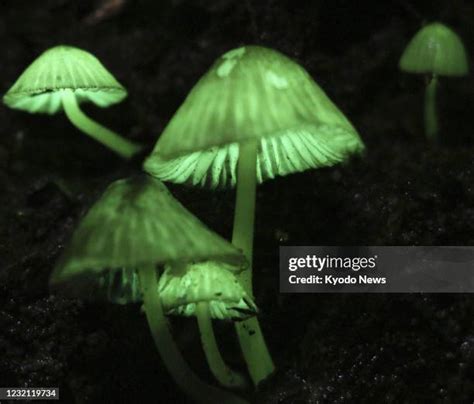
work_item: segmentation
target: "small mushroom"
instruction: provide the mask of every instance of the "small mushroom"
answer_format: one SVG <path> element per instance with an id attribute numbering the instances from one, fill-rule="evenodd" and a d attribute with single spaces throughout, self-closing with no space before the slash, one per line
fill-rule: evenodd
<path id="1" fill-rule="evenodd" d="M 427 76 L 429 81 L 425 91 L 425 106 L 424 110 L 425 128 L 425 133 L 428 138 L 433 141 L 437 141 L 438 133 L 438 119 L 436 109 L 436 94 L 439 76 L 463 76 L 468 74 L 468 63 L 465 48 L 459 36 L 444 24 L 440 23 L 432 23 L 419 30 L 409 43 L 401 57 L 399 64 L 400 70 L 410 73 L 423 74 Z"/>
<path id="2" fill-rule="evenodd" d="M 247 383 L 241 375 L 228 368 L 221 356 L 213 330 L 211 318 L 222 320 L 241 320 L 255 315 L 257 311 L 255 304 L 252 299 L 239 283 L 236 274 L 242 270 L 241 266 L 236 267 L 225 262 L 208 261 L 193 264 L 168 266 L 163 273 L 159 282 L 159 291 L 164 309 L 167 314 L 186 316 L 196 316 L 200 331 L 203 348 L 209 365 L 213 374 L 222 385 L 231 388 L 245 388 Z"/>
<path id="3" fill-rule="evenodd" d="M 67 295 L 79 297 L 94 297 L 104 286 L 111 301 L 122 303 L 143 299 L 143 307 L 156 346 L 169 372 L 183 391 L 199 403 L 224 402 L 246 404 L 244 400 L 202 382 L 192 371 L 182 357 L 171 335 L 165 316 L 158 286 L 159 266 L 176 264 L 180 266 L 192 262 L 200 263 L 210 260 L 222 262 L 237 268 L 245 265 L 245 259 L 237 249 L 207 228 L 174 199 L 161 182 L 148 176 L 117 181 L 111 184 L 80 222 L 50 278 L 51 288 Z"/>
<path id="4" fill-rule="evenodd" d="M 168 124 L 144 165 L 146 171 L 162 180 L 195 185 L 207 185 L 212 188 L 236 185 L 237 191 L 232 242 L 243 251 L 248 260 L 252 262 L 256 184 L 272 178 L 306 170 L 334 165 L 347 159 L 352 154 L 360 152 L 365 148 L 355 129 L 342 113 L 301 66 L 275 50 L 257 46 L 246 46 L 229 51 L 219 58 L 205 75 L 199 80 Z M 274 366 L 265 344 L 257 319 L 253 317 L 236 324 L 240 342 L 253 381 L 256 385 L 274 371 Z M 238 275 L 248 294 L 252 296 L 251 268 Z"/>
<path id="5" fill-rule="evenodd" d="M 188 316 L 194 316 L 199 305 L 206 306 L 210 313 L 210 317 L 221 320 L 240 320 L 254 315 L 257 310 L 255 304 L 240 284 L 236 276 L 243 268 L 239 266 L 235 266 L 224 262 L 206 261 L 181 266 L 177 265 L 167 267 L 160 278 L 159 289 L 165 311 L 169 314 Z"/>
<path id="6" fill-rule="evenodd" d="M 33 113 L 55 114 L 63 110 L 73 125 L 124 158 L 130 158 L 141 150 L 141 146 L 135 144 L 89 118 L 81 111 L 79 104 L 83 102 L 91 102 L 100 107 L 104 108 L 121 101 L 127 96 L 127 91 L 105 68 L 97 58 L 91 54 L 75 47 L 61 45 L 49 49 L 39 56 L 20 76 L 3 98 L 3 102 L 11 108 L 18 109 Z"/>

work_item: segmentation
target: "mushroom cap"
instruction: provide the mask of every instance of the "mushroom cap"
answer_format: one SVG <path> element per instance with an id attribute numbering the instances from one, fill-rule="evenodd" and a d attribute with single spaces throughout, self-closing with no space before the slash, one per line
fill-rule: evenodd
<path id="1" fill-rule="evenodd" d="M 138 267 L 176 262 L 199 261 L 214 259 L 245 266 L 246 262 L 241 252 L 228 242 L 210 230 L 175 199 L 161 182 L 149 176 L 119 180 L 112 183 L 82 219 L 74 233 L 72 238 L 51 275 L 50 285 L 63 287 L 67 284 L 72 285 L 69 294 L 81 294 L 79 283 L 92 284 L 102 283 L 104 274 L 108 271 L 119 271 L 123 269 L 137 269 Z M 79 289 L 78 293 L 74 293 L 74 289 Z"/>
<path id="2" fill-rule="evenodd" d="M 145 170 L 160 179 L 179 183 L 199 184 L 214 187 L 235 185 L 235 169 L 239 154 L 239 144 L 252 139 L 258 140 L 258 154 L 257 169 L 260 182 L 274 177 L 308 169 L 329 166 L 346 159 L 351 153 L 360 152 L 364 146 L 353 126 L 301 66 L 279 52 L 259 46 L 245 46 L 228 52 L 219 58 L 205 75 L 196 84 L 164 130 L 153 151 L 144 164 Z"/>
<path id="3" fill-rule="evenodd" d="M 399 65 L 401 70 L 412 73 L 431 73 L 448 76 L 462 76 L 468 74 L 468 63 L 465 48 L 459 36 L 444 24 L 438 23 L 433 23 L 425 26 L 417 32 L 407 46 L 400 60 Z"/>
<path id="4" fill-rule="evenodd" d="M 208 261 L 188 265 L 185 269 L 176 271 L 172 266 L 167 267 L 160 278 L 158 286 L 164 309 L 167 314 L 186 316 L 194 316 L 197 303 L 203 302 L 208 303 L 211 317 L 222 320 L 229 319 L 244 319 L 256 314 L 257 308 L 251 297 L 245 292 L 234 273 L 240 270 L 224 262 Z"/>
<path id="5" fill-rule="evenodd" d="M 60 45 L 47 50 L 38 57 L 20 76 L 3 98 L 4 103 L 11 108 L 24 110 L 28 112 L 54 114 L 62 110 L 61 95 L 62 90 L 73 90 L 79 102 L 91 102 L 100 107 L 105 107 L 123 100 L 127 95 L 127 91 L 107 70 L 97 58 L 88 52 L 72 46 Z"/>

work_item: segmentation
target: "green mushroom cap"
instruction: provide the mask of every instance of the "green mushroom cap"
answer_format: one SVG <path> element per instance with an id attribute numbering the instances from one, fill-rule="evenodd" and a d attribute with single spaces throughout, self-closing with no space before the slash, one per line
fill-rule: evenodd
<path id="1" fill-rule="evenodd" d="M 236 267 L 225 263 L 213 261 L 208 261 L 189 265 L 183 270 L 177 270 L 172 267 L 166 268 L 160 279 L 158 286 L 164 309 L 167 314 L 186 316 L 192 316 L 196 314 L 196 305 L 201 302 L 207 303 L 211 317 L 222 320 L 233 319 L 244 319 L 256 314 L 257 308 L 251 297 L 247 294 L 234 274 L 241 271 L 241 267 Z"/>
<path id="2" fill-rule="evenodd" d="M 246 267 L 245 259 L 237 248 L 210 230 L 176 200 L 161 182 L 149 176 L 115 181 L 110 185 L 99 200 L 94 204 L 81 221 L 74 233 L 71 241 L 61 257 L 50 278 L 50 285 L 64 290 L 66 294 L 83 296 L 82 285 L 106 286 L 109 296 L 118 296 L 117 300 L 128 300 L 126 292 L 121 298 L 119 290 L 124 286 L 130 291 L 129 295 L 138 296 L 135 291 L 138 279 L 134 270 L 141 266 L 205 261 L 209 259 L 231 263 L 236 266 Z"/>
<path id="3" fill-rule="evenodd" d="M 23 110 L 32 113 L 39 113 L 54 114 L 63 109 L 61 100 L 63 91 L 73 91 L 77 98 L 78 102 L 91 102 L 100 107 L 105 107 L 123 100 L 127 95 L 127 91 L 107 70 L 97 58 L 88 52 L 72 46 L 60 45 L 47 50 L 36 59 L 20 76 L 3 98 L 4 103 L 11 108 Z"/>
<path id="4" fill-rule="evenodd" d="M 462 76 L 468 74 L 468 63 L 465 48 L 459 36 L 444 24 L 438 23 L 432 23 L 419 30 L 407 46 L 400 60 L 399 65 L 401 70 L 412 73 L 434 74 L 448 76 Z"/>
<path id="5" fill-rule="evenodd" d="M 162 180 L 214 187 L 236 186 L 236 167 L 239 156 L 239 144 L 252 139 L 258 140 L 257 174 L 259 182 L 281 175 L 335 164 L 344 160 L 352 153 L 362 152 L 364 146 L 353 126 L 301 66 L 279 52 L 259 46 L 245 46 L 228 52 L 219 58 L 193 88 L 162 134 L 153 152 L 144 165 L 145 170 Z"/>

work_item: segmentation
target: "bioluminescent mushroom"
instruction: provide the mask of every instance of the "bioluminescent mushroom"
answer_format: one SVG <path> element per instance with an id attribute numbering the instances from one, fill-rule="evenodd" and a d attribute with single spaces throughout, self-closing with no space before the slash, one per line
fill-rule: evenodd
<path id="1" fill-rule="evenodd" d="M 141 146 L 135 144 L 89 118 L 81 111 L 79 104 L 83 102 L 91 102 L 100 107 L 104 108 L 121 101 L 127 96 L 127 91 L 106 69 L 96 57 L 86 51 L 70 46 L 61 45 L 49 49 L 39 56 L 20 76 L 3 98 L 4 103 L 11 108 L 18 109 L 33 113 L 55 114 L 62 110 L 73 124 L 79 129 L 124 158 L 130 158 L 141 150 Z"/>
<path id="2" fill-rule="evenodd" d="M 436 93 L 439 76 L 463 76 L 468 74 L 468 63 L 465 48 L 459 36 L 444 24 L 438 23 L 432 23 L 422 28 L 412 39 L 407 46 L 399 62 L 399 66 L 402 71 L 411 73 L 424 74 L 428 77 L 429 81 L 425 91 L 425 104 L 424 108 L 425 130 L 426 136 L 433 141 L 437 141 L 438 129 L 438 120 L 436 110 Z"/>
<path id="3" fill-rule="evenodd" d="M 211 68 L 196 84 L 164 130 L 153 151 L 144 164 L 145 171 L 163 180 L 194 185 L 208 185 L 213 188 L 221 186 L 237 186 L 232 242 L 252 261 L 256 184 L 268 179 L 314 168 L 329 166 L 345 160 L 351 154 L 361 152 L 364 147 L 355 129 L 302 67 L 277 51 L 257 46 L 247 46 L 229 51 L 217 60 Z M 252 380 L 257 384 L 273 372 L 274 367 L 257 320 L 254 316 L 235 325 Z M 252 295 L 251 268 L 238 276 L 248 293 Z"/>
<path id="4" fill-rule="evenodd" d="M 177 264 L 177 266 L 211 260 L 225 263 L 237 267 L 246 265 L 245 257 L 232 245 L 207 228 L 178 202 L 171 195 L 160 181 L 147 177 L 120 180 L 111 184 L 102 196 L 92 207 L 80 222 L 50 278 L 51 288 L 70 296 L 93 298 L 105 286 L 109 298 L 114 302 L 125 303 L 136 300 L 143 301 L 143 307 L 156 346 L 168 370 L 180 388 L 197 402 L 204 403 L 215 402 L 246 403 L 238 397 L 202 382 L 192 371 L 182 357 L 171 335 L 165 316 L 158 286 L 158 277 L 160 266 Z"/>
<path id="5" fill-rule="evenodd" d="M 242 388 L 246 386 L 245 378 L 228 368 L 221 356 L 213 330 L 211 318 L 222 320 L 241 320 L 255 315 L 257 310 L 254 302 L 240 284 L 236 275 L 242 268 L 221 262 L 213 261 L 208 261 L 182 266 L 175 265 L 168 268 L 163 272 L 159 282 L 159 290 L 165 313 L 184 316 L 196 316 L 199 326 L 203 348 L 209 365 L 216 379 L 223 385 L 230 388 Z"/>

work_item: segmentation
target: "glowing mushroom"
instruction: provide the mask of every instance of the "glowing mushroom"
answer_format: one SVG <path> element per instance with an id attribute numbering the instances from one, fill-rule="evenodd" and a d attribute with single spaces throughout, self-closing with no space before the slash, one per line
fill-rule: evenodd
<path id="1" fill-rule="evenodd" d="M 105 68 L 97 58 L 88 52 L 74 47 L 61 45 L 51 48 L 39 56 L 20 76 L 3 98 L 4 103 L 11 108 L 18 109 L 33 113 L 55 114 L 63 110 L 71 122 L 79 129 L 124 158 L 129 158 L 141 150 L 141 146 L 135 144 L 89 118 L 81 111 L 79 104 L 89 102 L 104 108 L 121 101 L 127 96 L 127 91 Z"/>
<path id="2" fill-rule="evenodd" d="M 196 84 L 164 130 L 153 151 L 144 164 L 145 171 L 163 180 L 212 187 L 237 186 L 237 193 L 232 242 L 252 261 L 253 234 L 256 184 L 268 179 L 310 169 L 334 165 L 345 160 L 352 154 L 361 152 L 364 146 L 353 126 L 313 80 L 304 68 L 279 52 L 259 46 L 246 46 L 228 52 L 218 59 L 210 69 Z M 237 331 L 252 379 L 256 385 L 271 373 L 274 367 L 256 318 L 237 323 Z M 248 293 L 252 294 L 251 273 L 251 268 L 239 276 Z"/>
<path id="3" fill-rule="evenodd" d="M 424 109 L 425 127 L 426 136 L 433 141 L 437 141 L 438 129 L 438 120 L 436 110 L 436 94 L 439 76 L 463 76 L 468 74 L 468 63 L 465 49 L 461 39 L 458 35 L 445 25 L 440 23 L 432 23 L 422 28 L 412 39 L 407 46 L 400 60 L 399 64 L 400 70 L 410 73 L 423 74 L 428 76 L 428 84 L 425 91 L 425 105 Z"/>
<path id="4" fill-rule="evenodd" d="M 184 316 L 196 316 L 199 326 L 204 351 L 209 365 L 213 374 L 222 385 L 231 388 L 245 388 L 247 383 L 240 374 L 233 371 L 227 366 L 221 356 L 213 330 L 211 318 L 221 320 L 242 320 L 255 315 L 257 311 L 255 304 L 239 282 L 236 275 L 241 271 L 241 267 L 237 267 L 223 262 L 207 261 L 184 266 L 174 265 L 166 268 L 159 281 L 159 290 L 165 313 Z"/>
<path id="5" fill-rule="evenodd" d="M 246 265 L 245 259 L 236 248 L 208 229 L 176 200 L 171 195 L 160 181 L 147 177 L 120 180 L 113 183 L 82 219 L 50 278 L 51 288 L 65 294 L 80 297 L 93 297 L 104 288 L 110 300 L 120 303 L 143 300 L 143 306 L 155 344 L 169 372 L 183 391 L 199 403 L 215 402 L 245 404 L 240 398 L 203 383 L 192 371 L 182 357 L 169 331 L 158 286 L 160 267 L 167 265 L 181 268 L 191 263 L 198 263 L 211 260 L 238 268 Z"/>

